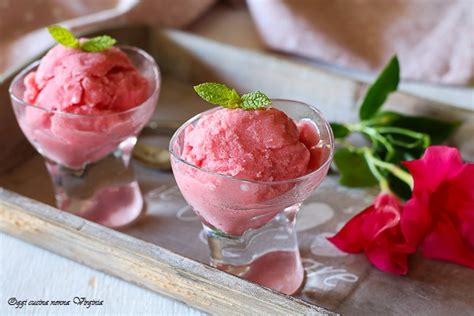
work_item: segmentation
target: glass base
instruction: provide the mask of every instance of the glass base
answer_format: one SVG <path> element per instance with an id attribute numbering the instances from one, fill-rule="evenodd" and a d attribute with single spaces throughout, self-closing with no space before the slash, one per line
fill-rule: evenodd
<path id="1" fill-rule="evenodd" d="M 135 221 L 142 213 L 144 202 L 137 181 L 125 185 L 108 187 L 100 190 L 99 192 L 90 198 L 80 199 L 68 196 L 63 189 L 56 193 L 57 206 L 61 209 L 108 227 L 117 228 L 128 225 Z"/>
<path id="2" fill-rule="evenodd" d="M 206 233 L 211 254 L 211 264 L 219 269 L 280 292 L 290 295 L 298 291 L 304 281 L 304 270 L 302 265 L 294 226 L 296 214 L 299 204 L 286 209 L 278 214 L 269 222 L 260 228 L 247 230 L 242 236 L 234 236 L 228 235 L 223 232 L 209 227 L 203 224 Z"/>
<path id="3" fill-rule="evenodd" d="M 90 164 L 79 170 L 71 169 L 46 158 L 46 165 L 52 179 L 54 187 L 57 207 L 65 211 L 109 227 L 116 228 L 130 224 L 138 218 L 142 213 L 144 202 L 138 183 L 135 178 L 133 170 L 129 164 L 130 153 L 134 144 L 133 140 L 122 143 L 117 150 L 100 160 Z"/>
<path id="4" fill-rule="evenodd" d="M 304 279 L 304 270 L 301 261 L 299 251 L 278 251 L 268 253 L 248 264 L 239 266 L 214 263 L 212 265 L 219 269 L 235 275 L 258 284 L 289 295 L 295 294 L 300 288 Z"/>

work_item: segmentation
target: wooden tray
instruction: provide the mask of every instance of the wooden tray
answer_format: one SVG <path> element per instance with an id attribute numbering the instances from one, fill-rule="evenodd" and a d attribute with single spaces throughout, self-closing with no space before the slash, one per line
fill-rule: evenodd
<path id="1" fill-rule="evenodd" d="M 0 84 L 0 97 L 3 105 L 0 109 L 0 187 L 0 230 L 74 260 L 184 302 L 205 311 L 222 314 L 267 314 L 271 315 L 348 313 L 353 314 L 459 314 L 474 309 L 471 285 L 466 281 L 474 276 L 472 270 L 442 262 L 425 260 L 417 256 L 410 262 L 411 268 L 408 277 L 398 277 L 379 272 L 368 263 L 364 256 L 341 253 L 325 241 L 325 237 L 331 235 L 359 210 L 371 203 L 375 192 L 345 189 L 337 185 L 337 177 L 329 176 L 320 187 L 303 205 L 297 227 L 300 248 L 306 272 L 306 285 L 298 297 L 289 297 L 232 276 L 208 266 L 208 249 L 202 236 L 200 223 L 182 198 L 171 174 L 150 169 L 134 161 L 134 167 L 147 203 L 147 215 L 135 225 L 119 231 L 109 229 L 49 206 L 54 204 L 53 192 L 41 157 L 33 151 L 17 126 L 7 92 L 10 78 Z M 192 85 L 198 82 L 216 80 L 225 82 L 241 91 L 249 91 L 257 87 L 273 98 L 281 97 L 303 101 L 317 106 L 329 120 L 352 121 L 356 119 L 356 102 L 365 90 L 365 85 L 320 70 L 314 67 L 224 45 L 182 32 L 137 27 L 100 31 L 116 37 L 120 42 L 142 47 L 156 57 L 163 73 L 162 92 L 153 123 L 163 126 L 176 126 L 192 115 L 208 108 L 193 92 Z M 389 100 L 390 107 L 409 113 L 419 113 L 451 119 L 461 119 L 466 122 L 453 137 L 453 144 L 460 147 L 466 159 L 472 160 L 474 156 L 473 126 L 474 113 L 454 106 L 436 103 L 396 92 Z M 170 136 L 147 132 L 141 136 L 147 141 L 165 145 Z"/>

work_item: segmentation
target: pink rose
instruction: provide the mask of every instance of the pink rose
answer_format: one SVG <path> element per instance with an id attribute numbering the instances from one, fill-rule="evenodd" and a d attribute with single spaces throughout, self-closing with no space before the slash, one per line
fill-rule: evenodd
<path id="1" fill-rule="evenodd" d="M 351 253 L 364 252 L 371 263 L 381 270 L 398 274 L 408 273 L 407 257 L 420 247 L 423 255 L 428 258 L 444 260 L 474 268 L 474 164 L 464 163 L 457 149 L 444 146 L 430 146 L 421 159 L 404 162 L 413 177 L 414 187 L 411 199 L 404 205 L 392 194 L 382 193 L 376 198 L 375 203 L 351 219 L 334 237 L 328 238 L 333 244 L 343 251 Z"/>
<path id="2" fill-rule="evenodd" d="M 334 236 L 327 239 L 341 250 L 350 253 L 358 253 L 363 251 L 371 263 L 379 269 L 383 271 L 398 274 L 405 274 L 408 272 L 407 261 L 408 254 L 414 252 L 416 249 L 410 249 L 406 244 L 400 228 L 400 221 L 403 209 L 403 206 L 399 199 L 393 195 L 388 193 L 381 193 L 376 199 L 373 205 L 370 206 L 354 217 Z"/>
<path id="3" fill-rule="evenodd" d="M 414 245 L 421 245 L 422 253 L 425 257 L 449 261 L 474 268 L 474 164 L 464 163 L 457 149 L 444 146 L 431 146 L 426 151 L 423 157 L 418 160 L 403 162 L 414 178 L 414 187 L 411 199 L 406 203 L 401 220 L 401 229 L 408 243 Z"/>

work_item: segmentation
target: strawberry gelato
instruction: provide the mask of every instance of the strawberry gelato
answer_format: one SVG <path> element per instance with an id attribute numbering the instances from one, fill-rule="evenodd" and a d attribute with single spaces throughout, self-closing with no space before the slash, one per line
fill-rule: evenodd
<path id="1" fill-rule="evenodd" d="M 202 221 L 209 245 L 212 265 L 220 269 L 259 284 L 290 295 L 296 292 L 303 282 L 304 272 L 300 257 L 294 225 L 299 206 L 323 180 L 330 165 L 332 150 L 332 135 L 329 125 L 313 107 L 299 102 L 286 100 L 272 100 L 273 106 L 254 110 L 214 108 L 186 122 L 175 134 L 170 142 L 171 163 L 177 183 L 182 194 Z"/>
<path id="2" fill-rule="evenodd" d="M 37 69 L 26 76 L 24 81 L 25 89 L 23 96 L 24 101 L 35 106 L 26 108 L 19 121 L 26 135 L 38 148 L 43 155 L 56 162 L 74 169 L 80 169 L 88 163 L 97 161 L 116 149 L 119 143 L 128 137 L 137 134 L 150 117 L 154 109 L 154 104 L 140 107 L 132 111 L 127 111 L 144 103 L 153 92 L 151 85 L 134 66 L 126 54 L 118 48 L 113 47 L 104 51 L 92 53 L 57 45 L 44 56 Z"/>
<path id="3" fill-rule="evenodd" d="M 189 125 L 185 132 L 184 148 L 182 154 L 183 159 L 197 166 L 207 170 L 247 180 L 270 181 L 284 180 L 299 177 L 307 172 L 310 155 L 309 148 L 299 140 L 299 134 L 296 124 L 284 113 L 274 108 L 268 108 L 263 110 L 247 111 L 240 109 L 222 109 L 201 118 L 196 126 Z"/>
<path id="4" fill-rule="evenodd" d="M 46 109 L 77 114 L 98 114 L 118 112 L 130 109 L 142 103 L 147 97 L 149 93 L 148 81 L 136 70 L 125 53 L 115 46 L 102 52 L 94 53 L 85 52 L 81 50 L 57 45 L 44 56 L 36 72 L 31 72 L 25 79 L 26 90 L 24 94 L 24 101 Z"/>
<path id="5" fill-rule="evenodd" d="M 239 236 L 249 229 L 261 227 L 285 208 L 293 204 L 311 191 L 302 189 L 293 180 L 317 169 L 329 156 L 329 150 L 318 146 L 320 139 L 318 129 L 312 121 L 302 120 L 297 124 L 282 111 L 271 107 L 260 110 L 220 109 L 205 114 L 194 124 L 189 124 L 178 138 L 177 143 L 172 144 L 172 151 L 189 164 L 181 164 L 172 159 L 174 173 L 178 184 L 184 196 L 205 223 L 231 235 Z M 307 188 L 316 187 L 327 173 L 322 172 L 304 181 Z"/>

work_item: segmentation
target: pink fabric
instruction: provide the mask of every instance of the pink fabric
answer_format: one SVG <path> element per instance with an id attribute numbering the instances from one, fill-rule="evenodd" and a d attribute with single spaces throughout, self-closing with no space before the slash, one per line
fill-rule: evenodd
<path id="1" fill-rule="evenodd" d="M 274 49 L 370 72 L 380 69 L 389 59 L 391 55 L 397 53 L 401 61 L 403 78 L 453 84 L 465 84 L 473 79 L 474 65 L 474 0 L 298 0 L 247 0 L 248 5 L 264 41 Z"/>
<path id="2" fill-rule="evenodd" d="M 372 72 L 379 70 L 394 52 L 399 55 L 402 66 L 402 77 L 412 79 L 451 84 L 465 84 L 473 81 L 474 73 L 474 0 L 255 0 L 247 0 L 250 11 L 261 34 L 268 46 L 274 49 L 355 69 Z M 53 42 L 43 27 L 59 22 L 75 31 L 79 31 L 125 23 L 144 23 L 174 27 L 184 27 L 197 18 L 218 0 L 100 0 L 77 0 L 73 1 L 57 0 L 0 0 L 0 74 L 4 75 L 15 70 L 51 46 Z"/>
<path id="3" fill-rule="evenodd" d="M 71 1 L 65 0 L 0 0 L 0 76 L 16 70 L 26 62 L 37 57 L 37 55 L 52 46 L 54 42 L 44 28 L 50 24 L 60 23 L 76 32 L 120 24 L 131 24 L 144 23 L 172 27 L 184 27 L 193 21 L 218 0 L 144 0 L 140 1 L 130 0 L 75 0 Z"/>

